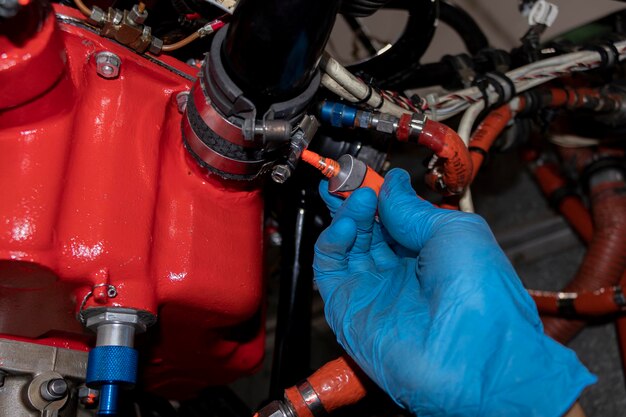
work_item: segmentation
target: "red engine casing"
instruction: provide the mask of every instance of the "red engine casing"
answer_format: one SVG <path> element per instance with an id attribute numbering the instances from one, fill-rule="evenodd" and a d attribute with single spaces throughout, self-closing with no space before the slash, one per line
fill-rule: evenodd
<path id="1" fill-rule="evenodd" d="M 197 70 L 166 56 L 152 61 L 101 37 L 75 21 L 56 22 L 52 13 L 36 36 L 18 45 L 0 36 L 0 87 L 0 332 L 4 337 L 85 350 L 93 340 L 75 318 L 83 298 L 96 286 L 84 308 L 112 306 L 145 310 L 158 316 L 158 322 L 145 337 L 149 342 L 139 346 L 144 370 L 141 380 L 146 389 L 174 398 L 188 396 L 205 385 L 226 383 L 258 368 L 264 353 L 262 244 L 263 204 L 261 191 L 255 184 L 227 182 L 204 171 L 188 156 L 181 141 L 181 116 L 175 98 L 179 92 L 189 90 Z M 120 77 L 106 80 L 96 73 L 95 54 L 107 50 L 121 57 Z M 83 20 L 75 10 L 58 6 L 55 12 Z M 115 285 L 118 295 L 110 299 L 101 284 Z"/>

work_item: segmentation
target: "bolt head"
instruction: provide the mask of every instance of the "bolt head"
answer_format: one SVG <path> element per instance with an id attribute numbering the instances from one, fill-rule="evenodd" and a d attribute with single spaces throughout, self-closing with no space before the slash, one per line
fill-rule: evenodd
<path id="1" fill-rule="evenodd" d="M 291 169 L 286 165 L 281 165 L 283 164 L 274 166 L 271 175 L 272 180 L 277 183 L 282 184 L 286 182 L 289 178 L 291 174 Z"/>
<path id="2" fill-rule="evenodd" d="M 104 78 L 108 79 L 112 79 L 118 77 L 120 70 L 121 62 L 120 58 L 116 55 L 107 51 L 97 53 L 96 58 L 96 69 L 98 74 Z"/>

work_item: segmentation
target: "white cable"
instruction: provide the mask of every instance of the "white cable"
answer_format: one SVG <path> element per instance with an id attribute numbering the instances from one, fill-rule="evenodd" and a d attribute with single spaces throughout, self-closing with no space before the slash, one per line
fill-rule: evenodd
<path id="1" fill-rule="evenodd" d="M 466 110 L 461 120 L 458 130 L 458 134 L 466 147 L 469 146 L 469 142 L 471 137 L 472 128 L 480 113 L 485 108 L 485 104 L 482 100 L 475 103 Z M 474 208 L 470 187 L 468 185 L 464 190 L 459 201 L 459 207 L 461 211 L 465 212 L 474 213 Z"/>
<path id="2" fill-rule="evenodd" d="M 597 51 L 580 51 L 535 62 L 510 71 L 506 75 L 515 85 L 518 93 L 535 87 L 560 76 L 574 72 L 585 71 L 599 66 L 603 59 Z M 437 120 L 444 120 L 465 110 L 473 103 L 482 99 L 482 92 L 476 87 L 471 87 L 445 95 L 439 98 L 439 104 L 435 112 Z M 626 41 L 613 43 L 619 53 L 619 60 L 623 60 L 626 56 Z M 497 98 L 494 88 L 488 85 L 487 92 L 491 98 Z"/>

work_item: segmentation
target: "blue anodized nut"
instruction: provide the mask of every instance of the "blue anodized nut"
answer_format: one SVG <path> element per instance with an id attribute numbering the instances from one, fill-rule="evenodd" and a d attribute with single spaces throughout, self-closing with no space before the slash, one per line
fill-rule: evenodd
<path id="1" fill-rule="evenodd" d="M 89 388 L 100 389 L 100 402 L 98 414 L 102 416 L 112 416 L 117 414 L 119 388 L 133 386 L 137 379 L 138 351 L 129 346 L 97 346 L 91 350 L 89 354 L 86 379 L 86 383 Z"/>

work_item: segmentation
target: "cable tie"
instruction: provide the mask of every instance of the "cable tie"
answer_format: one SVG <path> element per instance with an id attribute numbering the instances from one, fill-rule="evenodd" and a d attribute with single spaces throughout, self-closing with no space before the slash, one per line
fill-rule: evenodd
<path id="1" fill-rule="evenodd" d="M 366 84 L 368 89 L 367 92 L 366 96 L 364 98 L 352 103 L 354 105 L 358 105 L 365 104 L 369 101 L 372 96 L 373 92 L 373 88 L 368 84 Z"/>
<path id="2" fill-rule="evenodd" d="M 600 55 L 601 63 L 598 68 L 603 69 L 609 68 L 616 64 L 619 60 L 619 51 L 615 46 L 613 42 L 607 41 L 609 42 L 601 42 L 585 46 L 582 50 L 586 50 L 596 52 Z"/>
<path id="3" fill-rule="evenodd" d="M 490 98 L 487 89 L 490 84 L 488 80 L 485 76 L 477 76 L 471 84 L 476 87 L 480 92 L 483 100 L 485 104 L 485 109 L 490 108 Z"/>
<path id="4" fill-rule="evenodd" d="M 510 101 L 516 94 L 516 88 L 514 82 L 507 76 L 503 73 L 496 71 L 492 71 L 485 74 L 485 78 L 489 83 L 496 91 L 498 95 L 498 100 L 491 105 L 497 107 L 501 105 Z"/>

